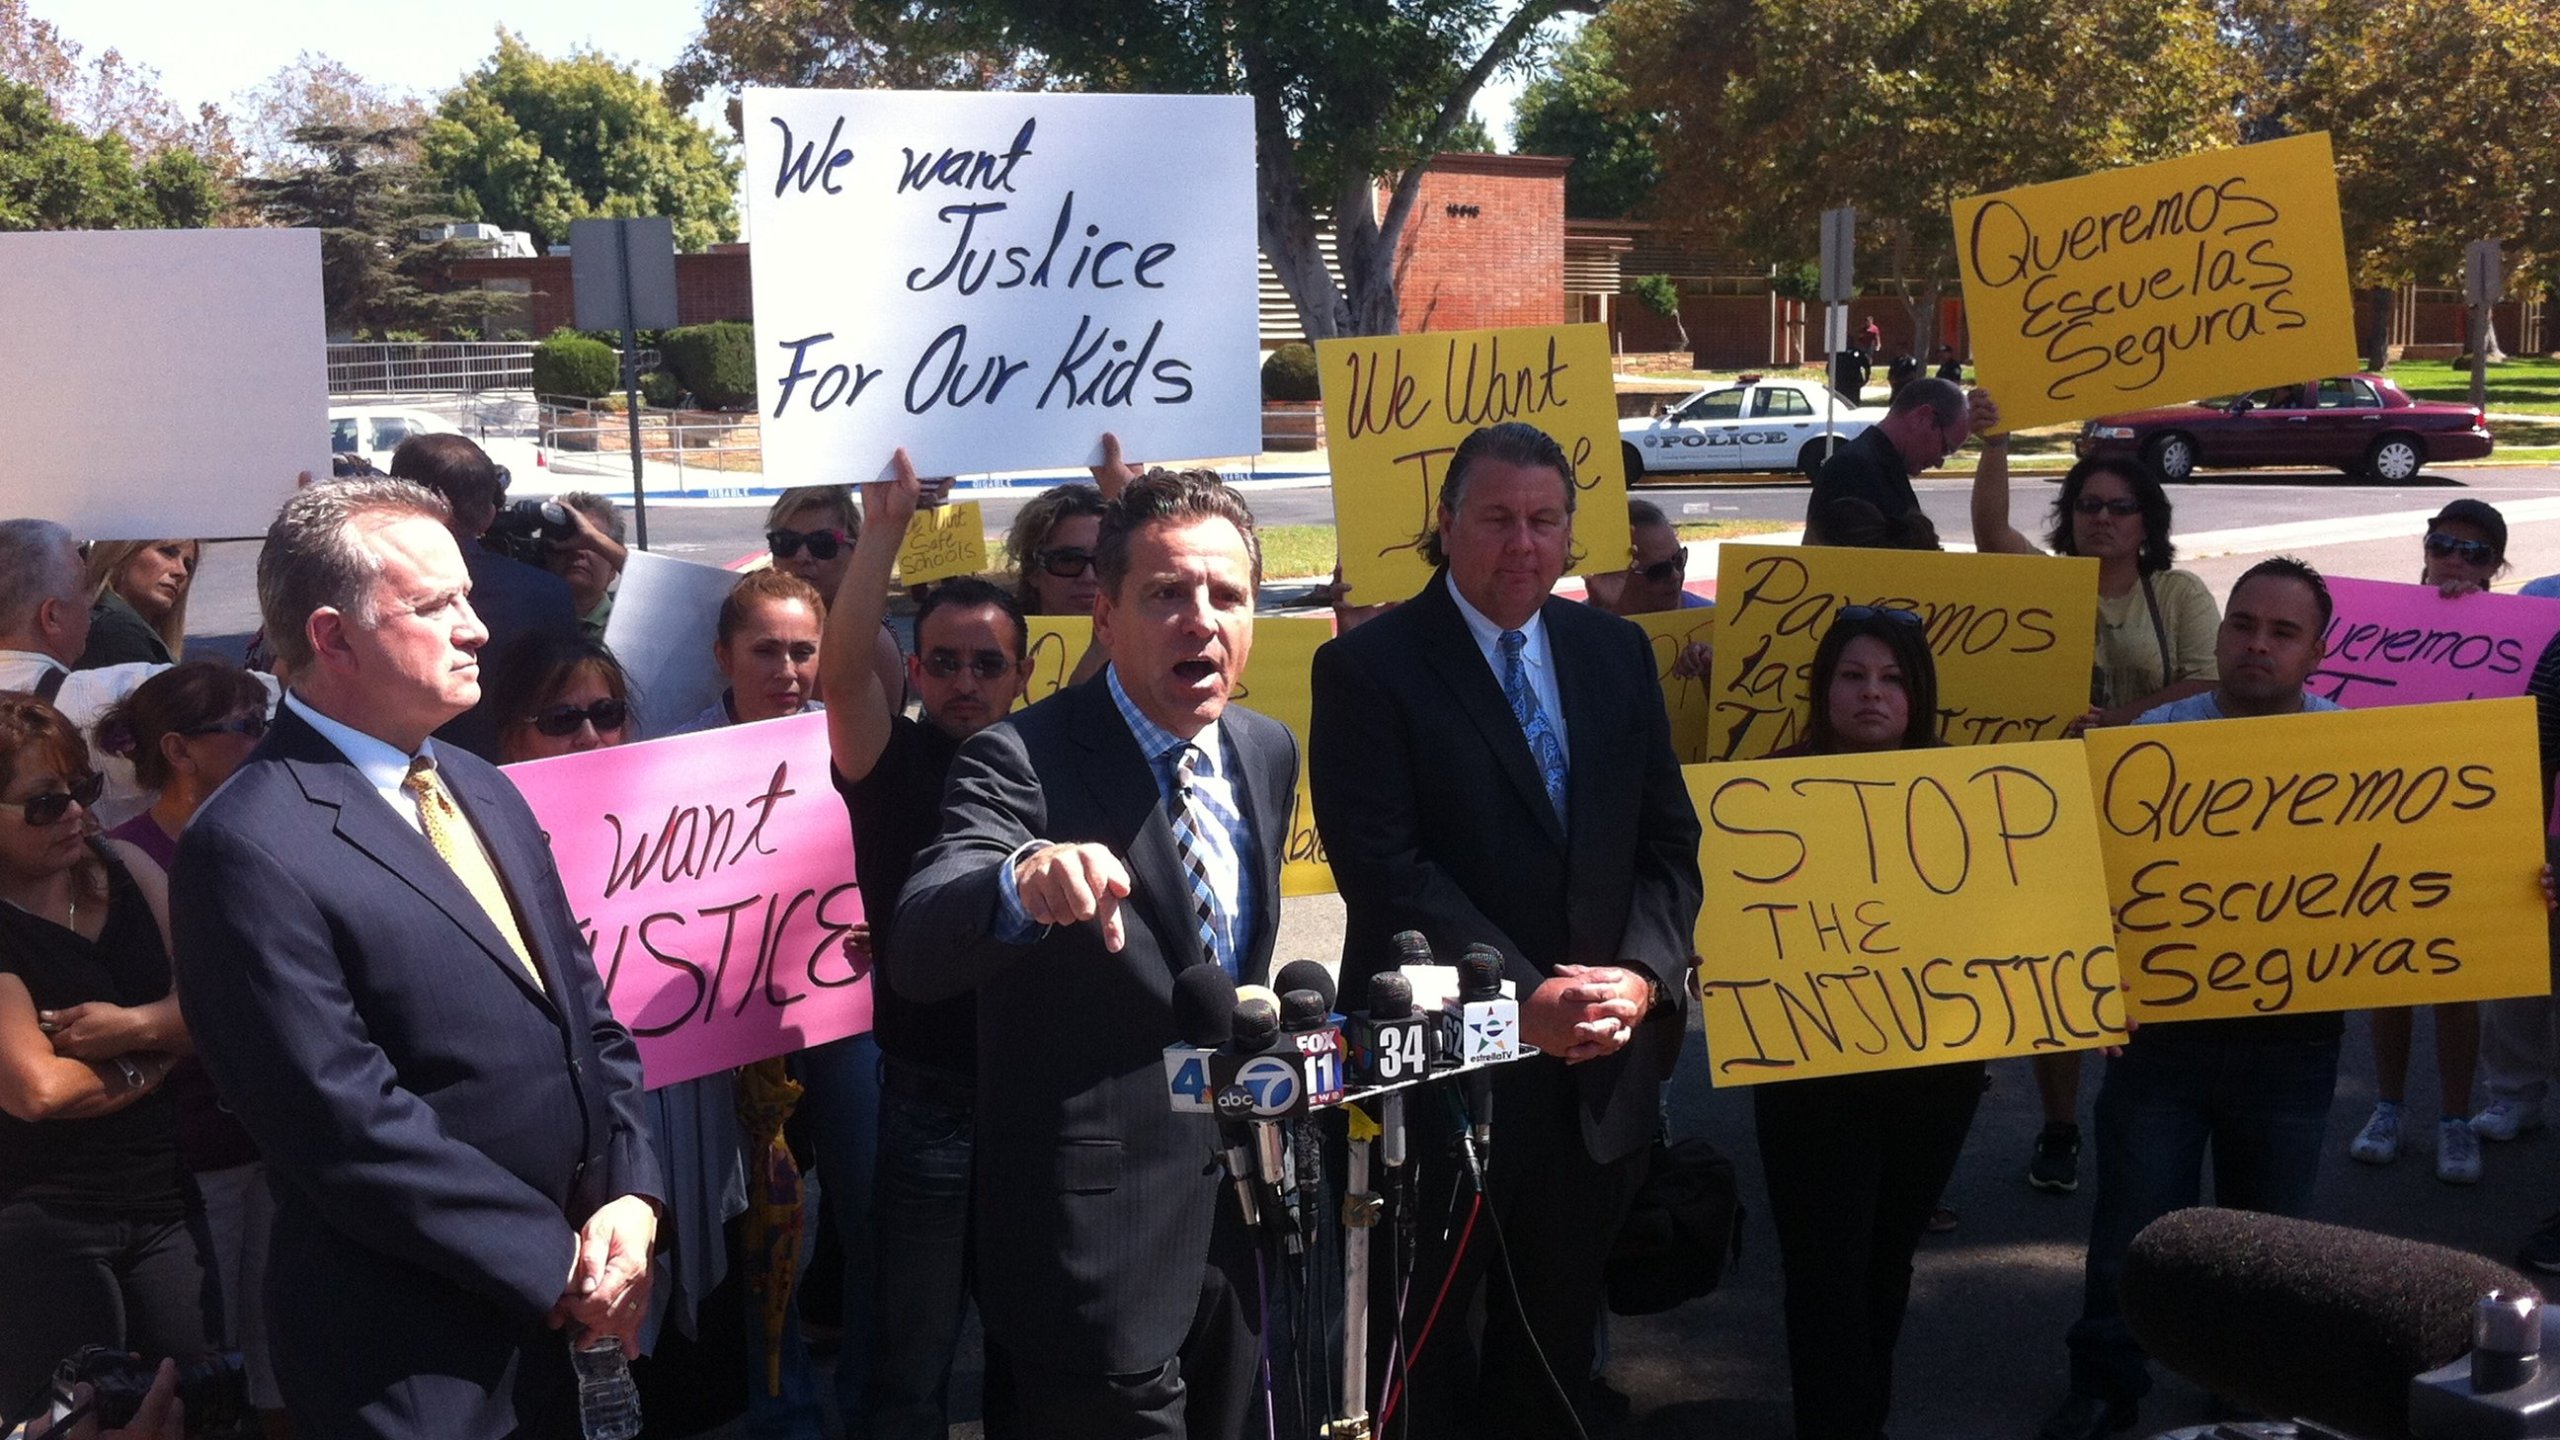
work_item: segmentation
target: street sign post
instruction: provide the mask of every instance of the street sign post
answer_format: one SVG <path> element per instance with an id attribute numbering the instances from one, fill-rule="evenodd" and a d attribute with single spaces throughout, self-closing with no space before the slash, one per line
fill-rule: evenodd
<path id="1" fill-rule="evenodd" d="M 1823 211 L 1820 224 L 1820 295 L 1826 306 L 1824 367 L 1830 383 L 1826 383 L 1825 428 L 1825 457 L 1837 449 L 1836 408 L 1838 357 L 1847 347 L 1846 304 L 1855 292 L 1854 272 L 1855 210 L 1849 206 Z"/>
<path id="2" fill-rule="evenodd" d="M 640 401 L 637 390 L 637 332 L 642 329 L 667 329 L 679 324 L 672 222 L 667 216 L 578 220 L 571 223 L 570 239 L 576 325 L 583 330 L 619 330 L 632 472 L 634 532 L 638 549 L 648 549 Z"/>

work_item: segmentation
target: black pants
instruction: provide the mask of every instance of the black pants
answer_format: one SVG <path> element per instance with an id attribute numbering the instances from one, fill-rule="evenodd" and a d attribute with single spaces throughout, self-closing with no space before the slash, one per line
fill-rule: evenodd
<path id="1" fill-rule="evenodd" d="M 1409 1287 L 1401 1285 L 1382 1245 L 1373 1250 L 1372 1414 L 1380 1414 L 1387 1390 L 1400 1391 L 1382 1434 L 1393 1440 L 1451 1437 L 1555 1440 L 1574 1431 L 1566 1406 L 1582 1410 L 1594 1364 L 1596 1327 L 1605 1299 L 1605 1264 L 1630 1204 L 1648 1169 L 1648 1149 L 1605 1164 L 1593 1158 L 1582 1137 L 1578 1087 L 1562 1062 L 1541 1058 L 1502 1068 L 1494 1078 L 1493 1144 L 1487 1176 L 1489 1208 L 1466 1234 L 1473 1193 L 1457 1151 L 1449 1085 L 1427 1087 L 1408 1100 L 1415 1201 L 1421 1212 Z M 1391 1374 L 1386 1354 L 1400 1293 L 1404 1304 L 1400 1358 Z M 1446 1276 L 1446 1301 L 1426 1338 L 1421 1332 Z M 1481 1309 L 1481 1340 L 1470 1340 L 1471 1313 Z"/>
<path id="2" fill-rule="evenodd" d="M 0 1207 L 0 1433 L 33 1414 L 33 1402 L 60 1361 L 84 1345 L 101 1344 L 139 1354 L 154 1364 L 161 1358 L 198 1359 L 207 1351 L 204 1266 L 196 1241 L 183 1218 L 136 1219 L 109 1212 L 20 1201 Z"/>
<path id="3" fill-rule="evenodd" d="M 1757 1137 L 1784 1274 L 1785 1314 L 1797 1440 L 1878 1440 L 1889 1412 L 1894 1351 L 1908 1299 L 1914 1251 L 1955 1164 L 1983 1090 L 1984 1065 L 1968 1062 L 1926 1068 L 1768 1083 L 1753 1088 Z"/>

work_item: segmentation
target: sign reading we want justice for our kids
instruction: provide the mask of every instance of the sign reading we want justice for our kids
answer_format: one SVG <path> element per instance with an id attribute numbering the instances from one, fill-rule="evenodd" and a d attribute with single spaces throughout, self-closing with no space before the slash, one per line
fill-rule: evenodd
<path id="1" fill-rule="evenodd" d="M 2088 558 L 1952 554 L 1824 547 L 1726 545 L 1721 547 L 1709 742 L 1713 760 L 1761 757 L 1802 739 L 1813 655 L 1836 614 L 1850 606 L 1899 611 L 1918 616 L 1937 662 L 1939 733 L 1949 743 L 1964 745 L 2056 739 L 2088 709 L 2096 621 L 2097 561 Z"/>
<path id="2" fill-rule="evenodd" d="M 1999 399 L 2004 424 L 2023 428 L 2351 371 L 2358 359 L 2332 149 L 2327 134 L 2312 134 L 1975 197 L 1954 206 L 1955 232 L 1978 376 Z"/>
<path id="3" fill-rule="evenodd" d="M 2537 877 L 2544 857 L 2533 702 L 2513 699 L 2091 730 L 2085 741 L 2131 1014 L 2143 1022 L 2443 1003 L 2546 993 L 2550 985 L 2546 908 Z"/>
<path id="4" fill-rule="evenodd" d="M 1247 454 L 1260 448 L 1260 404 L 1252 102 L 1249 97 L 748 90 L 743 100 L 760 406 L 769 469 L 812 484 L 884 479 L 893 449 L 906 446 L 920 474 L 952 474 L 1100 462 L 1099 436 L 1114 431 L 1134 454 L 1193 457 Z"/>
<path id="5" fill-rule="evenodd" d="M 2035 743 L 1689 766 L 1683 771 L 1703 827 L 1700 855 L 1705 895 L 1697 929 L 1701 1005 L 1715 1085 L 1737 1085 L 2086 1048 L 2122 1041 L 2126 1025 L 2087 773 L 2079 745 Z"/>

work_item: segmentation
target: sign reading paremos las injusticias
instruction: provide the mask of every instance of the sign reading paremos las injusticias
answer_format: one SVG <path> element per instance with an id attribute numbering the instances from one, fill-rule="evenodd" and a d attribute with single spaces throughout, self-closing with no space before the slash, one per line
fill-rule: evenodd
<path id="1" fill-rule="evenodd" d="M 743 98 L 760 404 L 768 469 L 798 485 L 885 479 L 891 451 L 903 445 L 921 474 L 950 474 L 1099 463 L 1101 434 L 1117 433 L 1128 453 L 1158 459 L 1246 454 L 1259 449 L 1260 400 L 1252 104 L 1246 97 L 749 90 Z"/>

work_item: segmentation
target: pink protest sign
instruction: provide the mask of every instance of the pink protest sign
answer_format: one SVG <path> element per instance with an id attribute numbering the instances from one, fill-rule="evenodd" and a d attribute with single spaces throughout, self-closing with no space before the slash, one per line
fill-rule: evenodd
<path id="1" fill-rule="evenodd" d="M 2327 653 L 2307 688 L 2350 709 L 2521 696 L 2543 649 L 2560 630 L 2560 600 L 2477 592 L 2449 600 L 2427 585 L 2333 578 L 2327 582 L 2336 608 L 2325 637 Z"/>
<path id="2" fill-rule="evenodd" d="M 855 881 L 849 821 L 830 779 L 825 716 L 811 714 L 511 766 L 507 770 L 546 830 L 571 906 L 590 940 L 612 1011 L 637 1037 L 647 1086 L 655 1088 L 862 1032 L 871 1026 L 868 970 L 847 958 L 843 937 L 865 914 Z"/>

